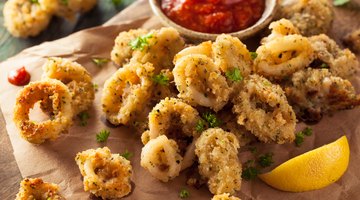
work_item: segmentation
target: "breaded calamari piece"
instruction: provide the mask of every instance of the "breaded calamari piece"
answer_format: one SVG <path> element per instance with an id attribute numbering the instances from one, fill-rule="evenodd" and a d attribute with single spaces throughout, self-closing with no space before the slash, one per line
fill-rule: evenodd
<path id="1" fill-rule="evenodd" d="M 196 142 L 195 152 L 199 160 L 199 172 L 201 176 L 208 180 L 208 185 L 209 189 L 212 194 L 219 194 L 228 193 L 232 194 L 236 191 L 240 190 L 241 184 L 241 172 L 242 174 L 241 164 L 239 160 L 238 155 L 239 142 L 235 135 L 229 132 L 226 132 L 219 128 L 211 128 L 203 132 Z"/>
<path id="2" fill-rule="evenodd" d="M 285 92 L 290 104 L 292 105 L 298 117 L 299 118 L 305 121 L 319 121 L 323 115 L 337 110 L 350 109 L 356 106 L 360 105 L 360 95 L 355 93 L 355 89 L 349 81 L 333 75 L 329 71 L 328 69 L 313 69 L 309 68 L 307 69 L 296 73 L 292 76 L 291 83 L 285 86 Z"/>
<path id="3" fill-rule="evenodd" d="M 64 83 L 68 87 L 72 97 L 72 107 L 74 115 L 89 109 L 93 102 L 95 97 L 95 90 L 92 82 L 92 78 L 89 72 L 82 66 L 79 63 L 70 61 L 70 60 L 57 57 L 50 57 L 47 61 L 43 66 L 43 73 L 42 77 L 46 79 L 47 78 L 55 79 L 59 80 Z"/>
<path id="4" fill-rule="evenodd" d="M 271 142 L 276 142 L 280 144 L 287 142 L 292 142 L 295 138 L 295 133 L 296 117 L 294 112 L 287 100 L 284 92 L 279 85 L 273 84 L 263 77 L 254 74 L 249 76 L 249 78 L 244 80 L 244 85 L 242 91 L 240 91 L 238 95 L 233 101 L 234 106 L 233 111 L 237 116 L 237 121 L 240 125 L 244 125 L 246 129 L 250 131 L 261 141 L 266 143 Z"/>
<path id="5" fill-rule="evenodd" d="M 325 0 L 281 0 L 279 10 L 279 18 L 284 18 L 288 19 L 299 29 L 301 34 L 307 36 L 316 35 L 322 33 L 326 33 L 330 29 L 332 22 L 334 18 L 334 11 L 332 6 L 331 1 Z"/>
<path id="6" fill-rule="evenodd" d="M 83 177 L 84 190 L 89 191 L 96 196 L 105 199 L 112 199 L 119 198 L 123 197 L 127 195 L 131 192 L 131 183 L 132 167 L 129 161 L 123 157 L 118 154 L 111 154 L 109 147 L 103 147 L 105 148 L 91 149 L 81 152 L 76 155 L 75 160 L 78 166 Z"/>
<path id="7" fill-rule="evenodd" d="M 26 178 L 20 182 L 20 189 L 17 195 L 15 200 L 50 200 L 48 199 L 55 200 L 64 200 L 66 199 L 59 194 L 59 189 L 58 185 L 52 183 L 44 182 L 42 179 L 38 178 Z"/>
<path id="8" fill-rule="evenodd" d="M 241 200 L 241 199 L 237 197 L 232 196 L 231 197 L 229 193 L 223 193 L 225 194 L 214 195 L 212 199 L 213 200 Z"/>
<path id="9" fill-rule="evenodd" d="M 5 2 L 3 10 L 4 20 L 4 25 L 7 29 L 13 36 L 18 37 L 26 38 L 30 36 L 34 36 L 38 35 L 41 31 L 45 30 L 49 23 L 52 16 L 50 12 L 42 8 L 43 3 L 39 3 L 33 2 L 29 0 L 9 0 Z"/>
<path id="10" fill-rule="evenodd" d="M 26 86 L 18 93 L 14 110 L 14 116 L 13 121 L 20 131 L 21 136 L 30 143 L 40 144 L 47 140 L 55 140 L 61 133 L 66 132 L 71 125 L 73 116 L 71 95 L 68 87 L 58 80 L 52 79 L 47 79 L 41 81 L 33 82 Z M 51 118 L 45 121 L 39 122 L 32 121 L 29 115 L 30 111 L 36 102 L 46 102 L 46 105 L 51 105 Z"/>
<path id="11" fill-rule="evenodd" d="M 354 54 L 348 49 L 341 49 L 336 43 L 336 42 L 323 33 L 319 35 L 313 36 L 309 38 L 310 41 L 315 53 L 315 61 L 319 62 L 314 64 L 318 64 L 320 66 L 312 66 L 315 67 L 322 67 L 321 64 L 326 64 L 325 67 L 328 67 L 333 76 L 338 76 L 344 78 L 348 78 L 354 74 L 359 66 L 359 62 Z"/>
<path id="12" fill-rule="evenodd" d="M 269 25 L 269 29 L 271 29 L 271 34 L 261 39 L 261 44 L 264 44 L 271 41 L 272 40 L 277 38 L 280 37 L 288 35 L 300 34 L 299 30 L 292 24 L 292 22 L 286 19 L 283 18 L 273 22 Z"/>

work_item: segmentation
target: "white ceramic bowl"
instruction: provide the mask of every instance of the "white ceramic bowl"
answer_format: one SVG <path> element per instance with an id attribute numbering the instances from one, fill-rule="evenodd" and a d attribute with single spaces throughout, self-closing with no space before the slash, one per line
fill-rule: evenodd
<path id="1" fill-rule="evenodd" d="M 151 8 L 155 15 L 157 15 L 165 26 L 169 26 L 175 28 L 180 34 L 189 39 L 192 40 L 204 41 L 205 40 L 215 40 L 219 34 L 208 33 L 204 33 L 188 29 L 177 24 L 170 19 L 165 15 L 161 9 L 161 0 L 149 0 Z M 266 27 L 272 20 L 275 13 L 277 4 L 277 0 L 265 0 L 265 9 L 263 13 L 261 18 L 253 25 L 245 29 L 236 32 L 228 33 L 233 36 L 237 37 L 240 39 L 245 39 L 254 35 Z"/>

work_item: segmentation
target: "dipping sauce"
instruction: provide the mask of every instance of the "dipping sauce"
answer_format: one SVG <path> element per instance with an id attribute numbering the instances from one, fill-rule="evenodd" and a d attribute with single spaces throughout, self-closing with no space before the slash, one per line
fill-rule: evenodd
<path id="1" fill-rule="evenodd" d="M 227 33 L 239 31 L 248 28 L 257 22 L 261 17 L 265 8 L 265 0 L 162 0 L 161 4 L 161 8 L 165 15 L 167 15 L 172 21 L 181 26 L 195 31 L 207 33 Z"/>
<path id="2" fill-rule="evenodd" d="M 17 86 L 21 86 L 26 85 L 30 82 L 30 74 L 26 71 L 25 67 L 21 67 L 21 68 L 14 70 L 10 71 L 10 73 L 8 75 L 8 81 L 12 84 Z"/>

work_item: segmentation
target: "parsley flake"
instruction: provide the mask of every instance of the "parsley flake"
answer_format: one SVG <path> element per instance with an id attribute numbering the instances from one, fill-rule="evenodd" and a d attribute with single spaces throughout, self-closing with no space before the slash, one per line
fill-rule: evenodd
<path id="1" fill-rule="evenodd" d="M 80 125 L 82 126 L 86 126 L 88 122 L 87 121 L 90 117 L 89 113 L 85 111 L 83 112 L 82 112 L 78 114 L 78 118 L 80 119 Z"/>
<path id="2" fill-rule="evenodd" d="M 333 5 L 336 6 L 342 6 L 350 2 L 350 0 L 333 0 Z"/>
<path id="3" fill-rule="evenodd" d="M 105 64 L 109 62 L 110 60 L 106 58 L 92 58 L 92 62 L 97 66 L 100 67 L 104 66 L 102 65 Z"/>
<path id="4" fill-rule="evenodd" d="M 183 189 L 179 192 L 179 196 L 181 199 L 188 198 L 190 196 L 190 192 L 188 190 L 184 189 Z"/>
<path id="5" fill-rule="evenodd" d="M 218 119 L 217 119 L 216 115 L 209 112 L 206 113 L 205 114 L 204 112 L 203 117 L 207 123 L 208 123 L 210 128 L 214 128 L 219 126 L 221 125 L 221 121 Z"/>
<path id="6" fill-rule="evenodd" d="M 326 63 L 322 63 L 320 66 L 320 68 L 329 68 L 329 67 Z"/>
<path id="7" fill-rule="evenodd" d="M 96 141 L 99 142 L 105 142 L 108 138 L 110 134 L 110 131 L 106 130 L 101 130 L 96 136 Z"/>
<path id="8" fill-rule="evenodd" d="M 121 156 L 128 160 L 130 160 L 130 159 L 133 155 L 134 154 L 130 152 L 126 149 L 124 153 L 121 154 Z"/>
<path id="9" fill-rule="evenodd" d="M 143 50 L 144 48 L 145 47 L 149 45 L 148 40 L 149 39 L 153 37 L 152 33 L 149 33 L 143 36 L 140 36 L 130 42 L 129 45 L 130 45 L 132 50 Z"/>
<path id="10" fill-rule="evenodd" d="M 272 163 L 273 165 L 273 158 L 272 160 L 273 154 L 274 153 L 266 153 L 266 154 L 259 156 L 258 160 L 257 160 L 259 165 L 262 167 L 267 167 L 271 166 Z"/>
<path id="11" fill-rule="evenodd" d="M 113 5 L 117 6 L 121 6 L 120 5 L 122 2 L 122 0 L 112 0 Z"/>
<path id="12" fill-rule="evenodd" d="M 152 78 L 152 79 L 154 82 L 160 85 L 168 85 L 169 83 L 169 77 L 168 77 L 165 75 L 161 73 L 157 75 L 154 75 Z"/>
<path id="13" fill-rule="evenodd" d="M 228 79 L 234 82 L 242 81 L 243 79 L 243 78 L 239 69 L 238 68 L 234 68 L 234 69 L 227 71 L 225 74 Z"/>
<path id="14" fill-rule="evenodd" d="M 304 135 L 309 136 L 311 136 L 313 132 L 313 130 L 309 127 L 307 127 L 302 131 Z"/>
<path id="15" fill-rule="evenodd" d="M 250 55 L 253 61 L 254 60 L 257 58 L 258 54 L 255 52 L 250 52 Z"/>
<path id="16" fill-rule="evenodd" d="M 98 84 L 94 83 L 93 82 L 93 87 L 95 91 L 98 91 Z"/>
<path id="17" fill-rule="evenodd" d="M 205 130 L 206 126 L 206 122 L 202 119 L 200 119 L 197 123 L 195 128 L 197 132 L 201 132 Z"/>
<path id="18" fill-rule="evenodd" d="M 295 143 L 297 147 L 301 146 L 301 145 L 304 141 L 304 134 L 301 132 L 300 132 L 296 134 Z"/>
<path id="19" fill-rule="evenodd" d="M 257 148 L 255 147 L 249 147 L 248 150 L 252 153 L 254 154 L 257 153 Z"/>
<path id="20" fill-rule="evenodd" d="M 248 180 L 252 180 L 256 178 L 260 172 L 256 167 L 250 166 L 248 166 L 243 169 L 241 177 L 245 180 L 250 181 Z"/>
<path id="21" fill-rule="evenodd" d="M 31 2 L 29 3 L 35 4 L 39 4 L 39 0 L 28 0 Z"/>
<path id="22" fill-rule="evenodd" d="M 60 0 L 60 2 L 64 5 L 68 5 L 68 0 Z"/>

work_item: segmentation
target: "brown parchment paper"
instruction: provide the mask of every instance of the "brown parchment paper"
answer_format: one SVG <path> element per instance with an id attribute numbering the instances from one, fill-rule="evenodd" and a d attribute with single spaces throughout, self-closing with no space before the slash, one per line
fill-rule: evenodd
<path id="1" fill-rule="evenodd" d="M 168 183 L 163 183 L 151 177 L 140 165 L 140 154 L 142 146 L 140 139 L 140 134 L 124 127 L 113 127 L 107 123 L 100 107 L 100 100 L 103 84 L 117 69 L 111 62 L 100 68 L 91 63 L 91 57 L 104 57 L 109 58 L 114 39 L 119 32 L 134 28 L 154 28 L 160 27 L 159 21 L 151 13 L 148 3 L 144 1 L 138 1 L 102 26 L 78 32 L 65 38 L 39 45 L 25 50 L 16 56 L 9 59 L 0 64 L 0 104 L 6 123 L 6 128 L 12 144 L 16 161 L 23 177 L 40 177 L 47 181 L 59 184 L 63 195 L 68 199 L 85 199 L 94 198 L 88 193 L 83 191 L 82 180 L 79 170 L 74 160 L 76 153 L 87 149 L 108 146 L 113 153 L 123 153 L 126 149 L 135 154 L 131 159 L 133 167 L 133 192 L 124 199 L 150 200 L 155 199 L 179 199 L 178 194 L 181 189 L 187 187 L 191 195 L 190 199 L 208 199 L 212 196 L 205 186 L 200 189 L 188 188 L 185 183 L 185 171 L 178 177 Z M 96 94 L 96 98 L 92 108 L 89 112 L 91 117 L 86 127 L 78 126 L 75 121 L 68 134 L 63 135 L 55 141 L 45 143 L 41 145 L 33 145 L 20 138 L 19 134 L 12 120 L 16 94 L 22 88 L 11 85 L 7 81 L 7 75 L 10 70 L 25 66 L 32 76 L 31 81 L 39 80 L 42 73 L 41 67 L 48 56 L 58 56 L 71 59 L 80 63 L 87 68 L 93 77 L 93 82 L 99 84 L 99 90 Z M 306 137 L 304 144 L 299 149 L 293 144 L 278 145 L 270 144 L 254 144 L 262 152 L 274 152 L 275 163 L 269 170 L 288 159 L 315 148 L 331 142 L 345 134 L 349 140 L 351 152 L 349 168 L 343 177 L 335 183 L 321 190 L 301 193 L 291 193 L 279 191 L 268 186 L 259 180 L 249 181 L 243 181 L 241 191 L 235 194 L 243 199 L 271 200 L 284 199 L 309 200 L 314 199 L 360 199 L 360 131 L 360 111 L 358 108 L 353 110 L 337 112 L 331 117 L 327 116 L 319 123 L 313 126 L 314 134 L 310 137 Z M 105 128 L 112 132 L 106 144 L 96 144 L 95 134 Z M 242 149 L 239 155 L 244 163 L 252 155 L 246 149 Z M 358 74 L 353 81 L 358 91 L 360 87 L 360 77 Z M 350 17 L 346 18 L 351 24 L 359 26 L 358 22 L 351 22 L 357 14 L 352 13 Z M 332 33 L 336 38 L 339 33 L 335 24 Z M 303 128 L 305 124 L 298 124 L 298 130 Z M 335 21 L 336 24 L 340 24 L 344 21 Z M 349 25 L 344 29 L 349 31 Z"/>

